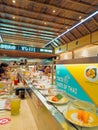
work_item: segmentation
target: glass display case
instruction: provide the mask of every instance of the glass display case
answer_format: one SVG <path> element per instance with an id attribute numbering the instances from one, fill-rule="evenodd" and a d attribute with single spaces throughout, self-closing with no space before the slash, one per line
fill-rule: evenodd
<path id="1" fill-rule="evenodd" d="M 56 95 L 58 97 L 59 92 L 58 89 L 56 94 L 56 90 L 54 95 L 52 95 L 49 93 L 52 93 L 53 89 L 54 88 L 50 89 L 50 88 L 48 89 L 49 95 L 46 94 L 47 90 L 44 86 L 44 89 L 42 86 L 40 89 L 36 87 L 35 86 L 33 83 L 34 81 L 38 81 L 36 83 L 40 82 L 40 80 L 42 80 L 42 82 L 40 83 L 44 83 L 44 80 L 47 85 L 45 79 L 43 80 L 38 78 L 38 79 L 34 77 L 35 79 L 27 78 L 20 74 L 21 80 L 24 81 L 25 81 L 25 85 L 27 93 L 27 99 L 33 115 L 40 130 L 41 127 L 44 130 L 52 129 L 53 130 L 89 130 L 97 130 L 98 128 L 98 118 L 95 116 L 96 110 L 94 106 L 88 103 L 84 102 L 80 101 L 82 100 L 77 100 L 74 98 L 70 96 L 65 93 L 66 97 L 64 100 L 64 102 L 66 98 L 68 99 L 66 102 L 62 103 L 59 101 L 56 102 L 52 100 L 52 102 L 50 102 L 50 96 L 54 96 L 52 97 L 53 99 Z M 80 124 L 79 126 L 79 121 L 77 124 L 77 117 L 80 118 L 81 116 L 82 115 L 87 115 L 83 117 L 84 119 L 82 120 L 86 123 L 82 124 L 81 122 L 83 121 L 79 120 Z M 63 95 L 60 92 L 60 100 L 61 100 Z M 68 118 L 66 115 L 66 111 L 72 114 L 68 114 Z M 75 112 L 75 113 L 72 112 L 76 111 Z M 44 124 L 46 123 L 47 125 Z M 39 86 L 41 86 L 40 84 Z M 70 111 L 71 109 L 71 113 Z M 88 117 L 89 119 L 87 119 Z M 88 120 L 90 119 L 90 121 Z"/>

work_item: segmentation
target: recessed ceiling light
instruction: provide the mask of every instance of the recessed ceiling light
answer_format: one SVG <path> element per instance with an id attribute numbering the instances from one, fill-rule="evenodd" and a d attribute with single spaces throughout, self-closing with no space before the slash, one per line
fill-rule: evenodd
<path id="1" fill-rule="evenodd" d="M 67 29 L 68 29 L 68 26 L 64 27 Z"/>
<path id="2" fill-rule="evenodd" d="M 83 18 L 81 17 L 83 16 L 79 16 L 79 19 Z"/>
<path id="3" fill-rule="evenodd" d="M 45 25 L 48 23 L 44 22 Z"/>
<path id="4" fill-rule="evenodd" d="M 16 1 L 14 0 L 11 2 L 16 3 Z"/>
<path id="5" fill-rule="evenodd" d="M 13 19 L 15 19 L 15 16 L 13 16 Z"/>
<path id="6" fill-rule="evenodd" d="M 53 14 L 54 13 L 57 11 L 53 10 Z"/>

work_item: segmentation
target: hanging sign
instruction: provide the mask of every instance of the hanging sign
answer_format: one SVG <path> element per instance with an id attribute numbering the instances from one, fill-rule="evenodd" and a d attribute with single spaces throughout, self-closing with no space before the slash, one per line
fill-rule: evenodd
<path id="1" fill-rule="evenodd" d="M 25 46 L 19 46 L 19 50 L 21 51 L 30 52 L 36 52 L 36 48 L 35 47 Z"/>
<path id="2" fill-rule="evenodd" d="M 45 53 L 49 53 L 53 54 L 53 50 L 52 49 L 42 48 L 33 47 L 29 46 L 19 45 L 15 45 L 11 44 L 1 43 L 0 45 L 0 49 L 9 50 L 15 50 L 27 52 L 34 52 Z"/>
<path id="3" fill-rule="evenodd" d="M 0 49 L 11 50 L 18 50 L 18 46 L 17 45 L 7 44 L 2 44 L 1 42 L 0 47 Z"/>

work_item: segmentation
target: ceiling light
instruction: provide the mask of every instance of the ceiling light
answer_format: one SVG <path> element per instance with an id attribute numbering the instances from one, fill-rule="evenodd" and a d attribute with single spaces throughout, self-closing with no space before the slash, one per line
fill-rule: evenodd
<path id="1" fill-rule="evenodd" d="M 45 25 L 48 23 L 44 22 Z"/>
<path id="2" fill-rule="evenodd" d="M 67 29 L 68 27 L 69 26 L 64 27 Z"/>
<path id="3" fill-rule="evenodd" d="M 11 2 L 16 3 L 16 1 L 14 0 Z"/>
<path id="4" fill-rule="evenodd" d="M 13 19 L 15 19 L 15 16 L 13 16 Z"/>
<path id="5" fill-rule="evenodd" d="M 91 18 L 97 14 L 98 14 L 98 11 L 95 12 L 89 16 L 84 19 L 81 19 L 83 20 L 79 22 L 70 28 L 66 31 L 61 34 L 48 43 L 45 45 L 45 47 L 50 44 L 54 42 L 54 40 L 55 40 L 66 34 L 70 31 L 77 27 Z"/>
<path id="6" fill-rule="evenodd" d="M 53 10 L 53 14 L 54 13 L 57 11 Z"/>
<path id="7" fill-rule="evenodd" d="M 83 18 L 81 17 L 83 16 L 79 16 L 79 19 Z"/>

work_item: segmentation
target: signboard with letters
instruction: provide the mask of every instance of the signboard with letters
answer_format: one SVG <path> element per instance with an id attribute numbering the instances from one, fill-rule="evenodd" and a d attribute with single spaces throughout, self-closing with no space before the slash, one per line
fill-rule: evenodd
<path id="1" fill-rule="evenodd" d="M 64 91 L 71 96 L 81 100 L 87 101 L 91 103 L 94 103 L 97 107 L 98 105 L 98 63 L 94 64 L 72 64 L 60 65 L 56 65 L 56 84 L 57 88 Z"/>
<path id="2" fill-rule="evenodd" d="M 0 45 L 0 49 L 9 50 L 15 50 L 27 52 L 34 52 L 47 53 L 53 54 L 53 50 L 52 49 L 44 48 L 31 47 L 31 46 L 17 45 L 11 44 L 1 43 Z"/>

